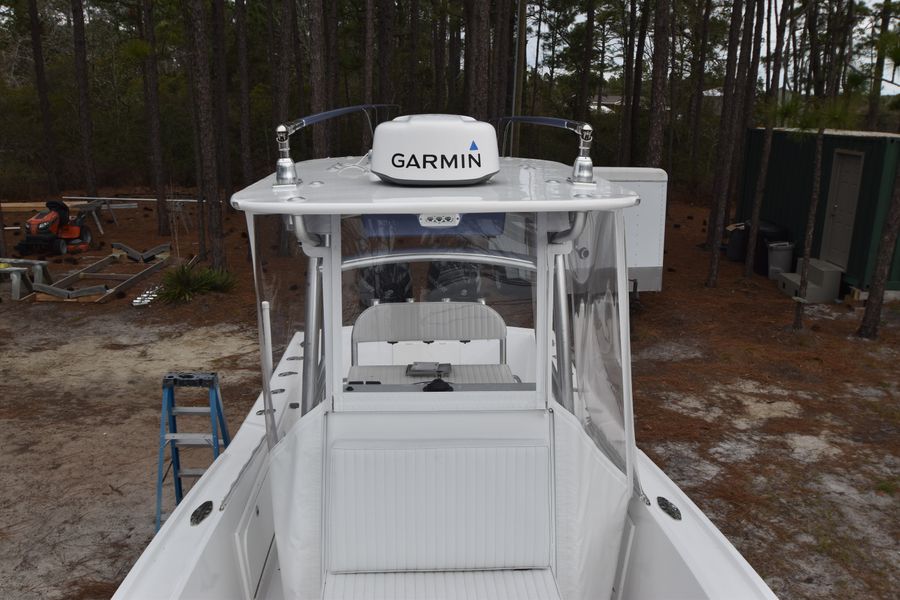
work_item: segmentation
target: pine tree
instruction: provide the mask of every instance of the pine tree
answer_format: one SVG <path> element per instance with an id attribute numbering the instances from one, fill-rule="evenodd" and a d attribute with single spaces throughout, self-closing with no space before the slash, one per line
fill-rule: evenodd
<path id="1" fill-rule="evenodd" d="M 160 108 L 159 103 L 157 55 L 156 50 L 155 23 L 153 15 L 153 0 L 141 0 L 141 27 L 144 39 L 147 45 L 147 53 L 144 59 L 143 78 L 146 116 L 148 124 L 148 143 L 150 151 L 150 162 L 153 186 L 156 198 L 157 230 L 158 235 L 165 236 L 170 235 L 170 226 L 166 192 L 162 145 Z"/>
<path id="2" fill-rule="evenodd" d="M 85 30 L 84 9 L 82 0 L 71 0 L 74 48 L 74 69 L 78 92 L 78 110 L 81 139 L 84 182 L 87 197 L 97 197 L 97 190 L 93 143 L 93 126 L 89 88 L 87 53 Z"/>
<path id="3" fill-rule="evenodd" d="M 38 96 L 41 117 L 43 138 L 43 161 L 45 165 L 49 195 L 54 196 L 59 195 L 58 166 L 58 159 L 56 153 L 56 145 L 54 139 L 49 98 L 49 91 L 45 71 L 42 38 L 42 26 L 39 16 L 36 0 L 28 0 L 28 5 L 33 59 L 35 74 L 35 83 Z"/>
<path id="4" fill-rule="evenodd" d="M 218 184 L 216 152 L 215 118 L 212 94 L 212 84 L 208 49 L 206 41 L 209 35 L 209 20 L 203 0 L 187 0 L 188 25 L 193 32 L 192 36 L 194 71 L 202 169 L 202 180 L 200 184 L 207 206 L 207 219 L 211 250 L 211 261 L 213 268 L 225 270 L 226 264 L 222 223 L 222 205 Z"/>

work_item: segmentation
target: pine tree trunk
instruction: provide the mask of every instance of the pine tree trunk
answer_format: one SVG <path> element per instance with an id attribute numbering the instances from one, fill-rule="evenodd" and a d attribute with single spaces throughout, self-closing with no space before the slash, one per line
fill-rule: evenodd
<path id="1" fill-rule="evenodd" d="M 841 81 L 840 77 L 843 64 L 843 58 L 846 51 L 846 45 L 849 39 L 848 32 L 852 20 L 854 3 L 848 1 L 845 5 L 839 2 L 832 13 L 830 6 L 827 21 L 827 29 L 826 44 L 824 50 L 825 63 L 823 76 L 825 80 L 825 94 L 831 98 L 837 98 Z M 841 11 L 846 6 L 846 12 Z"/>
<path id="2" fill-rule="evenodd" d="M 281 0 L 279 20 L 277 29 L 278 35 L 277 45 L 278 49 L 276 75 L 276 118 L 279 123 L 285 123 L 291 120 L 290 107 L 291 74 L 295 72 L 294 66 L 297 59 L 293 56 L 294 42 L 294 24 L 296 5 L 294 0 Z M 280 222 L 277 233 L 279 257 L 290 256 L 292 246 L 295 241 L 293 234 L 286 229 L 283 222 Z"/>
<path id="3" fill-rule="evenodd" d="M 861 337 L 872 339 L 877 339 L 886 285 L 895 253 L 900 232 L 900 168 L 896 168 L 895 177 L 891 203 L 886 220 L 882 227 L 881 238 L 864 314 L 857 335 Z"/>
<path id="4" fill-rule="evenodd" d="M 847 7 L 847 13 L 843 25 L 843 34 L 841 37 L 838 55 L 838 64 L 835 70 L 835 75 L 837 82 L 843 84 L 846 80 L 846 75 L 853 57 L 853 43 L 856 20 L 856 12 L 857 4 L 854 2 L 848 2 Z M 845 100 L 848 105 L 850 101 L 850 93 L 844 93 Z"/>
<path id="5" fill-rule="evenodd" d="M 204 180 L 203 169 L 203 153 L 200 132 L 196 64 L 194 44 L 196 33 L 190 26 L 185 26 L 186 37 L 185 45 L 182 49 L 190 94 L 188 105 L 189 107 L 193 145 L 195 178 L 197 189 L 197 203 L 195 207 L 197 220 L 198 256 L 201 260 L 206 260 L 208 256 L 208 246 L 207 207 L 209 199 L 205 197 L 205 191 L 202 185 Z M 191 18 L 187 3 L 182 3 L 181 7 L 185 24 L 191 23 Z"/>
<path id="6" fill-rule="evenodd" d="M 511 5 L 510 0 L 492 0 L 494 12 L 494 24 L 493 44 L 490 43 L 491 37 L 488 29 L 488 43 L 491 69 L 488 84 L 488 117 L 498 117 L 503 116 L 508 112 L 504 109 L 506 105 L 509 64 L 507 52 L 509 35 L 509 18 Z"/>
<path id="7" fill-rule="evenodd" d="M 461 20 L 459 16 L 454 16 L 450 23 L 450 37 L 448 45 L 448 65 L 446 77 L 448 98 L 447 102 L 448 110 L 462 112 L 462 107 L 459 98 L 459 81 L 460 67 L 462 56 L 462 43 Z"/>
<path id="8" fill-rule="evenodd" d="M 309 49 L 310 69 L 310 112 L 314 114 L 326 110 L 327 96 L 326 78 L 332 74 L 326 73 L 325 52 L 324 45 L 320 41 L 324 39 L 324 12 L 322 0 L 309 0 L 309 16 L 310 38 L 312 42 Z M 324 124 L 312 125 L 313 153 L 314 157 L 319 158 L 327 155 L 327 134 Z"/>
<path id="9" fill-rule="evenodd" d="M 226 270 L 226 262 L 222 224 L 222 206 L 218 188 L 216 152 L 215 121 L 209 59 L 206 43 L 209 35 L 208 15 L 203 0 L 189 0 L 188 5 L 189 20 L 188 25 L 193 31 L 192 37 L 195 72 L 195 85 L 197 93 L 197 102 L 202 170 L 203 179 L 200 184 L 208 204 L 208 222 L 211 250 L 212 268 Z"/>
<path id="10" fill-rule="evenodd" d="M 141 30 L 149 50 L 144 60 L 143 75 L 145 110 L 148 126 L 151 174 L 156 198 L 157 232 L 161 237 L 170 235 L 169 215 L 166 196 L 165 177 L 163 161 L 158 83 L 158 74 L 152 0 L 141 0 Z"/>
<path id="11" fill-rule="evenodd" d="M 729 177 L 727 170 L 730 166 L 730 161 L 723 163 L 722 156 L 731 156 L 731 122 L 733 107 L 733 95 L 738 46 L 740 39 L 742 0 L 733 0 L 730 20 L 725 78 L 722 90 L 721 109 L 716 145 L 715 155 L 718 159 L 718 166 L 715 170 L 709 216 L 707 220 L 707 246 L 712 248 L 716 234 L 716 224 L 718 219 L 719 205 L 719 198 L 726 193 L 723 189 L 727 184 Z M 718 266 L 716 262 L 716 276 Z"/>
<path id="12" fill-rule="evenodd" d="M 866 129 L 871 130 L 876 130 L 878 126 L 878 120 L 880 108 L 882 80 L 884 70 L 886 50 L 886 37 L 890 30 L 890 18 L 892 10 L 891 0 L 884 0 L 882 8 L 876 58 L 868 100 L 868 109 L 866 119 Z"/>
<path id="13" fill-rule="evenodd" d="M 327 74 L 326 81 L 330 83 L 327 94 L 326 109 L 336 108 L 339 103 L 339 85 L 341 77 L 340 58 L 338 51 L 338 22 L 337 9 L 339 2 L 335 0 L 323 0 L 325 8 L 324 17 L 326 48 L 326 56 Z M 323 125 L 327 133 L 327 150 L 329 154 L 337 153 L 340 140 L 339 129 L 341 124 L 340 120 L 333 120 Z"/>
<path id="14" fill-rule="evenodd" d="M 607 54 L 606 48 L 607 40 L 607 29 L 605 21 L 601 26 L 599 31 L 600 37 L 600 46 L 597 66 L 598 72 L 598 76 L 596 100 L 598 114 L 602 114 L 603 100 L 603 96 L 605 89 L 605 70 Z"/>
<path id="15" fill-rule="evenodd" d="M 378 0 L 378 44 L 379 96 L 381 103 L 394 103 L 394 95 L 392 71 L 393 67 L 394 43 L 394 23 L 395 13 L 394 0 Z"/>
<path id="16" fill-rule="evenodd" d="M 744 78 L 742 93 L 741 112 L 737 114 L 736 125 L 735 144 L 733 152 L 731 175 L 728 198 L 726 205 L 726 219 L 730 219 L 734 203 L 739 196 L 740 192 L 739 187 L 744 175 L 744 163 L 746 152 L 746 146 L 747 132 L 752 125 L 755 109 L 756 94 L 762 39 L 762 33 L 765 5 L 765 0 L 756 0 L 756 13 L 749 66 Z"/>
<path id="17" fill-rule="evenodd" d="M 722 106 L 716 150 L 716 154 L 719 158 L 719 167 L 716 171 L 713 192 L 713 202 L 708 220 L 707 238 L 710 252 L 710 264 L 706 283 L 707 287 L 715 287 L 717 283 L 721 241 L 723 233 L 733 145 L 733 120 L 735 113 L 734 107 L 736 95 L 734 91 L 738 43 L 740 39 L 742 0 L 733 0 L 731 19 L 729 31 L 726 75 L 723 89 Z"/>
<path id="18" fill-rule="evenodd" d="M 591 74 L 594 54 L 595 0 L 586 0 L 585 40 L 581 50 L 580 77 L 575 109 L 576 120 L 587 121 Z"/>
<path id="19" fill-rule="evenodd" d="M 782 69 L 782 78 L 781 91 L 777 90 L 779 103 L 783 103 L 786 99 L 786 92 L 790 85 L 791 80 L 789 71 L 789 67 L 791 60 L 791 49 L 792 41 L 795 36 L 795 22 L 793 14 L 793 0 L 791 0 L 791 8 L 786 26 L 785 37 L 783 44 L 783 52 L 781 61 Z M 773 87 L 777 88 L 778 82 L 773 80 Z"/>
<path id="20" fill-rule="evenodd" d="M 794 60 L 795 72 L 794 76 L 796 85 L 795 89 L 798 94 L 802 93 L 808 100 L 812 90 L 812 78 L 808 76 L 809 71 L 803 67 L 808 66 L 804 62 L 808 52 L 808 42 L 807 38 L 808 28 L 803 24 L 798 24 L 799 41 L 795 41 L 795 47 Z M 798 20 L 800 15 L 797 14 Z"/>
<path id="21" fill-rule="evenodd" d="M 446 78 L 447 64 L 447 0 L 433 0 L 433 10 L 436 23 L 433 47 L 434 56 L 433 97 L 433 109 L 438 112 L 446 112 L 447 94 Z"/>
<path id="22" fill-rule="evenodd" d="M 463 37 L 464 41 L 463 56 L 463 87 L 462 91 L 464 111 L 472 117 L 470 110 L 473 102 L 472 95 L 473 82 L 475 75 L 475 70 L 473 60 L 473 55 L 475 43 L 475 37 L 476 21 L 474 0 L 463 0 L 463 13 L 464 21 L 463 28 L 464 32 Z"/>
<path id="23" fill-rule="evenodd" d="M 558 30 L 560 19 L 559 12 L 553 14 L 553 26 L 550 27 L 551 35 L 550 46 L 551 52 L 549 64 L 549 83 L 548 88 L 551 92 L 551 98 L 553 88 L 554 90 L 556 67 L 557 66 L 556 55 L 558 40 Z"/>
<path id="24" fill-rule="evenodd" d="M 274 0 L 266 0 L 266 38 L 265 38 L 267 53 L 266 53 L 269 76 L 269 90 L 271 94 L 271 108 L 270 112 L 273 130 L 279 124 L 276 107 L 278 103 L 277 60 L 278 51 L 277 44 L 277 37 L 275 25 L 275 18 L 276 12 Z M 267 158 L 269 148 L 267 146 Z"/>
<path id="25" fill-rule="evenodd" d="M 524 104 L 524 97 L 525 81 L 527 73 L 526 55 L 527 35 L 527 17 L 526 4 L 523 0 L 518 5 L 515 30 L 515 68 L 513 80 L 513 91 L 512 95 L 514 100 L 511 115 L 521 115 Z M 512 156 L 519 156 L 520 146 L 520 124 L 514 124 L 513 129 Z"/>
<path id="26" fill-rule="evenodd" d="M 800 65 L 802 53 L 802 49 L 798 43 L 797 34 L 798 16 L 792 12 L 790 22 L 790 33 L 789 38 L 791 41 L 792 51 L 791 55 L 792 61 L 792 85 L 791 90 L 796 94 L 800 94 L 800 78 L 801 72 Z M 805 30 L 801 33 L 801 40 L 802 42 Z"/>
<path id="27" fill-rule="evenodd" d="M 822 171 L 822 158 L 825 127 L 820 127 L 816 135 L 814 160 L 813 183 L 804 238 L 802 267 L 800 273 L 800 282 L 797 301 L 796 299 L 794 321 L 792 327 L 795 331 L 801 330 L 803 326 L 804 307 L 808 289 L 808 282 L 809 264 L 811 257 L 812 244 L 820 197 L 820 186 Z"/>
<path id="28" fill-rule="evenodd" d="M 538 14 L 534 60 L 532 75 L 532 86 L 531 99 L 530 114 L 534 115 L 536 110 L 538 91 L 540 57 L 542 38 L 541 39 L 544 9 L 544 0 L 538 0 Z"/>
<path id="29" fill-rule="evenodd" d="M 708 47 L 709 27 L 712 10 L 712 0 L 705 0 L 699 28 L 699 42 L 694 54 L 694 60 L 692 61 L 691 74 L 693 85 L 690 103 L 690 123 L 689 127 L 690 143 L 690 157 L 692 180 L 696 182 L 698 173 L 698 149 L 701 136 L 700 127 L 700 120 L 702 113 L 703 94 L 705 82 L 706 59 Z"/>
<path id="30" fill-rule="evenodd" d="M 74 69 L 78 92 L 79 122 L 86 195 L 90 197 L 97 197 L 97 191 L 96 176 L 93 149 L 93 130 L 90 101 L 83 4 L 83 0 L 71 0 L 73 23 L 74 57 Z"/>
<path id="31" fill-rule="evenodd" d="M 419 104 L 420 100 L 419 95 L 418 67 L 420 11 L 419 0 L 409 0 L 408 11 L 408 26 L 406 38 L 407 54 L 405 73 L 406 84 L 405 103 L 405 108 L 408 113 L 415 113 L 420 111 Z"/>
<path id="32" fill-rule="evenodd" d="M 651 167 L 658 167 L 662 166 L 663 137 L 665 125 L 666 98 L 665 91 L 668 62 L 670 0 L 657 0 L 654 21 L 654 49 L 652 59 L 651 90 L 651 104 L 647 150 L 645 164 Z"/>
<path id="33" fill-rule="evenodd" d="M 239 104 L 240 156 L 242 172 L 242 182 L 244 186 L 250 185 L 253 181 L 252 152 L 251 147 L 252 139 L 251 135 L 250 94 L 247 37 L 247 13 L 246 0 L 235 0 L 236 37 L 239 87 Z"/>
<path id="34" fill-rule="evenodd" d="M 628 0 L 628 16 L 626 20 L 623 13 L 623 22 L 627 23 L 627 31 L 625 43 L 625 53 L 623 69 L 623 89 L 620 113 L 617 164 L 624 167 L 630 163 L 631 147 L 631 117 L 634 69 L 636 33 L 637 27 L 637 0 Z"/>
<path id="35" fill-rule="evenodd" d="M 297 92 L 297 104 L 293 107 L 294 113 L 288 118 L 309 114 L 307 99 L 309 95 L 306 91 L 306 81 L 308 77 L 306 70 L 306 57 L 308 53 L 304 51 L 305 41 L 300 29 L 301 15 L 297 2 L 291 2 L 291 45 L 294 56 L 294 74 L 296 78 L 294 85 Z M 306 25 L 306 19 L 304 14 L 302 21 Z M 310 141 L 307 136 L 303 141 Z"/>
<path id="36" fill-rule="evenodd" d="M 650 0 L 645 0 L 642 5 L 632 80 L 632 90 L 630 120 L 628 145 L 629 149 L 628 165 L 635 164 L 635 150 L 640 114 L 640 108 L 642 89 L 644 53 L 650 13 Z"/>
<path id="37" fill-rule="evenodd" d="M 375 0 L 366 0 L 365 11 L 365 27 L 364 58 L 363 97 L 364 103 L 369 104 L 373 103 L 374 99 L 374 60 L 376 51 L 375 42 Z"/>
<path id="38" fill-rule="evenodd" d="M 229 197 L 232 190 L 230 151 L 231 145 L 229 132 L 228 105 L 228 95 L 229 89 L 226 59 L 225 26 L 225 7 L 224 0 L 212 0 L 212 44 L 214 93 L 213 97 L 216 121 L 217 165 L 218 181 L 219 187 L 225 191 L 225 196 Z"/>
<path id="39" fill-rule="evenodd" d="M 58 166 L 59 160 L 56 154 L 52 125 L 52 117 L 49 100 L 49 93 L 44 64 L 42 37 L 42 26 L 38 12 L 36 0 L 28 0 L 28 4 L 33 60 L 35 72 L 35 81 L 41 115 L 43 139 L 43 161 L 47 177 L 48 191 L 50 196 L 59 196 Z"/>
<path id="40" fill-rule="evenodd" d="M 490 63 L 490 3 L 477 0 L 469 0 L 466 5 L 467 13 L 467 29 L 466 34 L 467 62 L 465 66 L 470 88 L 467 94 L 466 112 L 471 116 L 479 120 L 485 120 L 489 117 L 490 79 L 489 67 Z"/>
<path id="41" fill-rule="evenodd" d="M 679 67 L 677 63 L 678 53 L 677 39 L 679 35 L 675 21 L 675 17 L 678 13 L 678 5 L 677 0 L 671 0 L 669 20 L 669 39 L 670 43 L 669 56 L 669 63 L 667 67 L 669 74 L 668 104 L 669 110 L 663 113 L 665 118 L 666 124 L 667 151 L 666 170 L 670 173 L 674 172 L 673 165 L 673 156 L 676 145 L 675 141 L 676 127 L 679 112 L 678 107 L 678 84 L 683 77 L 684 69 L 684 56 Z"/>
<path id="42" fill-rule="evenodd" d="M 277 123 L 287 123 L 291 118 L 289 105 L 291 82 L 291 74 L 293 70 L 292 43 L 292 18 L 293 14 L 292 5 L 294 0 L 280 0 L 279 18 L 276 29 L 277 33 L 276 47 L 277 51 L 276 74 L 276 102 L 274 107 Z"/>
<path id="43" fill-rule="evenodd" d="M 809 49 L 810 69 L 813 94 L 818 98 L 825 96 L 826 92 L 826 79 L 822 67 L 821 54 L 819 48 L 818 23 L 818 0 L 809 0 L 806 18 L 807 31 L 809 35 Z"/>
<path id="44" fill-rule="evenodd" d="M 772 67 L 771 78 L 773 84 L 769 86 L 766 99 L 767 107 L 766 127 L 760 161 L 760 169 L 757 178 L 751 211 L 750 226 L 747 242 L 747 252 L 745 257 L 744 276 L 748 278 L 752 277 L 755 259 L 756 241 L 758 237 L 760 213 L 766 187 L 766 183 L 771 153 L 779 94 L 777 88 L 783 61 L 785 28 L 787 20 L 793 4 L 793 0 L 782 0 L 781 15 L 776 31 L 775 48 Z"/>

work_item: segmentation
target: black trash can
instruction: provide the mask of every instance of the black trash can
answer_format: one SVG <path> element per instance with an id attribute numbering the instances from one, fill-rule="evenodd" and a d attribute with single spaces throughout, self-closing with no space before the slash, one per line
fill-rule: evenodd
<path id="1" fill-rule="evenodd" d="M 748 223 L 741 223 L 730 231 L 728 241 L 726 248 L 726 256 L 728 260 L 736 262 L 742 262 L 745 258 L 747 250 L 747 243 L 749 228 Z"/>

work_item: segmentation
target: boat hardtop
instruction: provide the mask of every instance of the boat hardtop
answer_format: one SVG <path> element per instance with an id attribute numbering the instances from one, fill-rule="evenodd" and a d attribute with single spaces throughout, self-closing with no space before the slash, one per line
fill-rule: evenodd
<path id="1" fill-rule="evenodd" d="M 500 157 L 494 126 L 456 115 L 406 116 L 378 125 L 369 154 L 293 162 L 287 138 L 304 127 L 357 110 L 372 114 L 377 107 L 365 106 L 324 113 L 279 126 L 276 137 L 280 153 L 275 173 L 233 195 L 231 205 L 246 213 L 259 311 L 262 393 L 232 441 L 171 514 L 121 586 L 115 598 L 236 598 L 358 600 L 567 600 L 673 598 L 774 598 L 767 585 L 692 501 L 636 446 L 632 405 L 629 294 L 633 288 L 626 259 L 626 220 L 641 200 L 637 192 L 602 178 L 590 161 L 591 126 L 561 119 L 516 117 L 512 126 L 549 125 L 575 132 L 580 143 L 574 166 L 533 158 Z M 664 184 L 664 173 L 649 168 L 629 172 Z M 213 504 L 208 516 L 197 512 L 206 501 Z M 662 227 L 659 213 L 644 228 Z"/>
<path id="2" fill-rule="evenodd" d="M 612 210 L 636 205 L 640 201 L 635 193 L 606 180 L 598 179 L 589 184 L 576 184 L 568 181 L 569 169 L 559 163 L 539 159 L 501 158 L 499 172 L 489 181 L 478 185 L 429 187 L 426 194 L 421 186 L 403 186 L 384 182 L 368 170 L 368 156 L 318 159 L 305 161 L 298 166 L 304 180 L 293 188 L 273 188 L 275 174 L 270 175 L 233 195 L 231 204 L 237 209 L 253 214 L 384 214 L 419 214 L 426 211 L 468 214 L 490 212 L 573 212 L 595 210 Z"/>

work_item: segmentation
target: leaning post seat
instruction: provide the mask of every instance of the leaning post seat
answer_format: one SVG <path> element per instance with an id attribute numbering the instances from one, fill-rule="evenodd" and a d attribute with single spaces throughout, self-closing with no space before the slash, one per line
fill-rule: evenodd
<path id="1" fill-rule="evenodd" d="M 554 535 L 550 417 L 546 411 L 489 412 L 388 414 L 384 413 L 332 413 L 327 416 L 324 479 L 324 598 L 331 600 L 423 600 L 488 599 L 551 600 L 560 597 L 551 569 Z"/>
<path id="2" fill-rule="evenodd" d="M 475 365 L 454 364 L 450 379 L 457 383 L 512 383 L 516 381 L 506 359 L 507 328 L 503 319 L 493 308 L 477 302 L 405 302 L 373 305 L 361 313 L 354 324 L 351 335 L 351 364 L 348 375 L 348 381 L 375 381 L 386 384 L 414 383 L 422 378 L 407 376 L 406 365 L 389 364 L 379 365 L 360 364 L 359 347 L 361 343 L 393 342 L 476 341 L 498 341 L 498 353 L 496 363 Z"/>
<path id="3" fill-rule="evenodd" d="M 476 340 L 498 340 L 500 344 L 500 362 L 505 364 L 506 325 L 503 319 L 492 307 L 476 302 L 403 302 L 373 305 L 361 313 L 354 324 L 351 336 L 351 361 L 353 365 L 358 365 L 358 344 L 369 342 L 430 341 L 441 340 L 471 341 Z"/>

